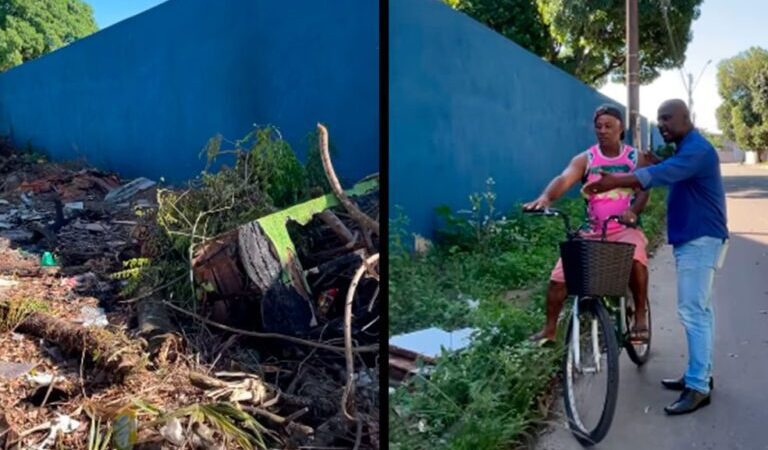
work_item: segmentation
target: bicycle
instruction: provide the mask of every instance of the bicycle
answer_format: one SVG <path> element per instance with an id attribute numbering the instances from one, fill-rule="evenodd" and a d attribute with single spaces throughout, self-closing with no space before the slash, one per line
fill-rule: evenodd
<path id="1" fill-rule="evenodd" d="M 603 222 L 601 240 L 585 239 L 579 233 L 580 229 L 571 229 L 568 217 L 564 212 L 554 209 L 524 211 L 529 214 L 562 217 L 565 226 L 566 240 L 559 244 L 568 295 L 574 298 L 566 334 L 567 338 L 563 361 L 564 382 L 563 397 L 570 430 L 578 441 L 585 446 L 591 446 L 601 441 L 607 434 L 613 420 L 618 394 L 619 372 L 619 355 L 622 347 L 626 349 L 629 357 L 638 367 L 646 363 L 650 354 L 651 334 L 651 318 L 650 301 L 646 308 L 646 318 L 648 326 L 648 339 L 641 343 L 632 341 L 630 331 L 634 328 L 635 316 L 634 299 L 628 300 L 627 290 L 631 271 L 634 248 L 633 244 L 605 241 L 607 226 L 613 220 L 620 222 L 620 216 L 612 216 Z M 600 407 L 596 408 L 580 404 L 578 392 L 591 388 L 593 380 L 605 374 L 605 399 Z"/>

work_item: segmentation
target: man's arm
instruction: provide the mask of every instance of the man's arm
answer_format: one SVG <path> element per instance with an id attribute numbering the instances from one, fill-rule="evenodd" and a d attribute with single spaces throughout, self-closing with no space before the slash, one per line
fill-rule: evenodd
<path id="1" fill-rule="evenodd" d="M 654 186 L 669 185 L 695 176 L 706 162 L 706 156 L 692 148 L 685 151 L 681 151 L 660 163 L 654 166 L 640 168 L 633 173 L 616 175 L 603 173 L 601 178 L 585 186 L 585 191 L 592 193 L 601 193 L 617 188 L 648 189 Z"/>
<path id="2" fill-rule="evenodd" d="M 591 194 L 596 194 L 606 192 L 618 188 L 629 188 L 637 190 L 644 188 L 637 176 L 636 173 L 624 174 L 613 174 L 605 172 L 601 172 L 601 178 L 585 185 L 584 192 Z"/>
<path id="3" fill-rule="evenodd" d="M 638 165 L 641 168 L 655 165 L 663 161 L 663 160 L 659 158 L 652 152 L 650 148 L 645 151 L 639 152 Z"/>
<path id="4" fill-rule="evenodd" d="M 702 151 L 697 147 L 690 147 L 686 149 L 682 149 L 669 158 L 654 166 L 646 168 L 638 169 L 635 173 L 641 185 L 645 189 L 655 186 L 670 185 L 696 176 L 707 163 L 708 156 L 707 152 Z"/>
<path id="5" fill-rule="evenodd" d="M 650 190 L 640 190 L 636 191 L 634 200 L 630 209 L 637 215 L 641 214 L 647 205 L 650 199 Z"/>
<path id="6" fill-rule="evenodd" d="M 644 210 L 650 199 L 650 190 L 637 190 L 630 208 L 622 214 L 622 222 L 633 224 L 637 222 L 638 217 Z M 640 168 L 649 166 L 657 163 L 659 161 L 653 161 L 653 159 L 649 159 L 644 153 L 639 153 L 638 163 L 637 167 Z"/>
<path id="7" fill-rule="evenodd" d="M 587 167 L 587 154 L 583 152 L 573 158 L 563 172 L 552 180 L 537 199 L 524 205 L 524 209 L 529 210 L 534 210 L 547 208 L 555 201 L 561 197 L 583 177 Z"/>

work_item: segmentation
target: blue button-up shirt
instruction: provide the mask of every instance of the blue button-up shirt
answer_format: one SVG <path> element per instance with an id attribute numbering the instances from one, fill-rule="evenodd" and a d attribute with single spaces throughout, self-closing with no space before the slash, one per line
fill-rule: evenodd
<path id="1" fill-rule="evenodd" d="M 667 220 L 668 242 L 673 245 L 680 245 L 697 238 L 706 236 L 725 239 L 728 237 L 725 197 L 720 170 L 719 158 L 714 148 L 695 128 L 689 132 L 678 145 L 676 152 L 673 156 L 656 165 L 635 170 L 635 174 L 644 189 L 665 185 L 670 186 L 667 202 Z"/>

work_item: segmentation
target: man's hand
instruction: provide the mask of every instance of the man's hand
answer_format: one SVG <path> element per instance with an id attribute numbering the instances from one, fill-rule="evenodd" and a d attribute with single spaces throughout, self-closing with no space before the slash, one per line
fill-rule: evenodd
<path id="1" fill-rule="evenodd" d="M 601 178 L 592 182 L 586 184 L 583 188 L 583 192 L 587 194 L 597 194 L 609 191 L 617 187 L 617 181 L 615 176 L 609 173 L 604 172 L 600 172 Z"/>
<path id="2" fill-rule="evenodd" d="M 533 201 L 524 204 L 523 209 L 528 211 L 535 210 L 541 210 L 546 209 L 550 207 L 552 202 L 548 197 L 544 196 L 540 196 L 540 197 Z"/>
<path id="3" fill-rule="evenodd" d="M 637 222 L 637 216 L 631 209 L 627 209 L 622 215 L 620 219 L 621 223 L 627 224 L 633 226 L 635 226 Z"/>
<path id="4" fill-rule="evenodd" d="M 650 150 L 651 149 L 646 149 L 645 151 L 641 152 L 641 154 L 644 159 L 644 164 L 641 164 L 641 166 L 648 166 L 657 164 L 661 162 L 663 160 L 656 156 L 657 155 Z"/>

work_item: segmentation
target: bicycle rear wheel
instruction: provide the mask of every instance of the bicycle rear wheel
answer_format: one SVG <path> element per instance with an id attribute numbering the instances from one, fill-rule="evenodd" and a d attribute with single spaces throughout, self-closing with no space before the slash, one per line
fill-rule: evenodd
<path id="1" fill-rule="evenodd" d="M 571 431 L 579 442 L 586 447 L 600 442 L 606 435 L 613 420 L 618 393 L 619 373 L 619 349 L 613 324 L 603 304 L 596 298 L 586 298 L 580 300 L 578 311 L 579 321 L 579 335 L 578 344 L 579 362 L 576 361 L 573 338 L 574 321 L 572 317 L 569 324 L 566 351 L 563 362 L 564 370 L 564 396 L 565 410 Z"/>
<path id="2" fill-rule="evenodd" d="M 627 303 L 626 314 L 627 335 L 624 340 L 624 346 L 630 359 L 638 366 L 644 365 L 649 358 L 651 345 L 652 331 L 650 298 L 646 306 L 646 319 L 648 326 L 648 337 L 647 342 L 640 344 L 632 343 L 630 332 L 635 325 L 635 307 L 633 298 L 630 296 L 626 298 Z"/>

